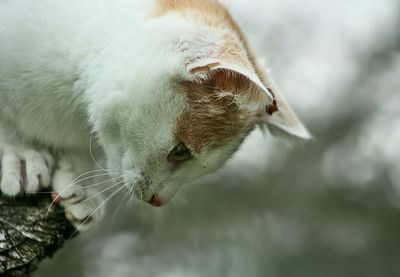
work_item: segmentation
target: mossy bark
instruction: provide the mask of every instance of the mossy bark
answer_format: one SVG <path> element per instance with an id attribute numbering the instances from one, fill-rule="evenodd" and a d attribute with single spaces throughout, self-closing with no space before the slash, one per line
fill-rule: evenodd
<path id="1" fill-rule="evenodd" d="M 55 206 L 48 210 L 51 201 L 50 197 L 43 195 L 44 196 L 19 198 L 17 199 L 0 198 L 0 276 L 29 276 L 36 268 L 41 260 L 52 255 L 56 250 L 60 248 L 67 239 L 73 234 L 74 230 L 73 226 L 65 219 L 64 214 L 60 208 Z"/>

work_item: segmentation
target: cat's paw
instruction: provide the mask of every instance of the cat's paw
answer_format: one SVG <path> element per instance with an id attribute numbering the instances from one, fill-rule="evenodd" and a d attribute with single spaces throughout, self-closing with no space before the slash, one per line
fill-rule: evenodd
<path id="1" fill-rule="evenodd" d="M 83 197 L 77 202 L 71 201 L 71 199 L 63 198 L 57 193 L 52 194 L 53 201 L 59 203 L 64 209 L 65 213 L 65 217 L 76 227 L 78 231 L 84 231 L 90 229 L 103 215 L 104 211 L 104 207 L 102 206 L 103 198 L 93 193 L 84 192 L 86 193 L 82 193 Z"/>
<path id="2" fill-rule="evenodd" d="M 59 167 L 55 170 L 53 180 L 53 187 L 54 191 L 52 195 L 53 202 L 60 204 L 65 210 L 65 217 L 76 227 L 78 231 L 83 231 L 88 229 L 101 219 L 104 213 L 103 200 L 102 195 L 88 185 L 89 187 L 82 186 L 78 179 L 79 174 L 75 172 L 70 164 L 64 161 L 60 161 Z"/>
<path id="3" fill-rule="evenodd" d="M 48 188 L 51 183 L 51 175 L 54 163 L 54 159 L 50 153 L 46 151 L 40 151 L 25 147 L 7 146 L 3 145 L 0 149 L 0 159 L 1 163 L 0 170 L 0 189 L 3 194 L 9 196 L 16 196 L 22 193 L 33 193 L 38 191 L 43 188 Z"/>

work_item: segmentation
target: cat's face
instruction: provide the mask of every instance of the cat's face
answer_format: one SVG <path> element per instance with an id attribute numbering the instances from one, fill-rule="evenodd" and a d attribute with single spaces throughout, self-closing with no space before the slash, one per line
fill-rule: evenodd
<path id="1" fill-rule="evenodd" d="M 110 170 L 123 172 L 124 184 L 137 197 L 156 206 L 160 206 L 168 202 L 179 189 L 184 184 L 219 169 L 225 162 L 239 147 L 246 136 L 256 125 L 259 120 L 259 109 L 254 107 L 240 107 L 239 103 L 241 94 L 255 92 L 251 82 L 247 80 L 242 76 L 229 70 L 217 70 L 213 73 L 206 71 L 198 74 L 210 74 L 206 80 L 185 80 L 180 77 L 154 83 L 146 88 L 147 93 L 130 104 L 128 100 L 122 101 L 103 113 L 108 115 L 104 119 L 99 134 L 108 159 L 108 166 Z M 269 99 L 264 96 L 266 102 Z"/>
<path id="2" fill-rule="evenodd" d="M 260 75 L 264 75 L 263 69 L 259 68 L 240 33 L 236 33 L 238 29 L 224 29 L 220 32 L 205 27 L 205 31 L 177 35 L 178 39 L 172 42 L 172 48 L 161 44 L 159 49 L 171 49 L 171 52 L 157 50 L 152 54 L 146 53 L 150 58 L 143 64 L 135 74 L 129 71 L 136 78 L 130 84 L 114 86 L 122 90 L 111 95 L 107 101 L 100 99 L 95 110 L 99 115 L 94 120 L 100 141 L 106 153 L 109 169 L 123 175 L 124 185 L 139 198 L 155 206 L 161 206 L 167 203 L 182 185 L 219 169 L 232 154 L 237 150 L 244 139 L 257 125 L 266 126 L 274 135 L 282 135 L 289 138 L 310 138 L 309 134 L 281 95 Z M 171 21 L 170 17 L 166 23 Z"/>
<path id="3" fill-rule="evenodd" d="M 223 68 L 215 63 L 206 66 L 200 65 L 189 70 L 194 78 L 174 77 L 145 86 L 146 93 L 140 93 L 141 97 L 131 101 L 125 98 L 104 112 L 105 117 L 99 134 L 108 159 L 109 170 L 122 172 L 124 184 L 136 197 L 155 206 L 161 206 L 167 203 L 183 185 L 195 179 L 215 171 L 221 167 L 230 156 L 237 150 L 244 139 L 257 125 L 275 115 L 273 97 L 244 75 L 231 69 Z M 283 101 L 278 108 L 287 109 Z"/>

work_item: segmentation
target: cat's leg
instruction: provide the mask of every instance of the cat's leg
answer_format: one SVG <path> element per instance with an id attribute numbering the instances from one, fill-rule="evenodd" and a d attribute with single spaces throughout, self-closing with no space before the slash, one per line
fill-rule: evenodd
<path id="1" fill-rule="evenodd" d="M 54 164 L 54 160 L 52 156 L 48 151 L 23 142 L 16 135 L 9 132 L 0 124 L 0 189 L 1 193 L 7 196 L 16 196 L 23 193 L 33 193 L 38 191 L 43 188 L 48 188 L 51 183 L 51 175 Z"/>
<path id="2" fill-rule="evenodd" d="M 42 189 L 48 189 L 52 185 L 55 196 L 54 197 L 55 202 L 59 202 L 65 209 L 67 218 L 76 226 L 81 230 L 86 229 L 94 222 L 101 218 L 104 212 L 103 198 L 100 192 L 109 186 L 110 182 L 104 179 L 92 178 L 93 175 L 100 175 L 99 177 L 108 178 L 107 174 L 100 170 L 85 174 L 93 169 L 93 162 L 88 158 L 84 156 L 76 154 L 62 155 L 57 159 L 57 166 L 55 166 L 55 158 L 46 150 L 22 141 L 16 134 L 3 126 L 0 121 L 0 193 L 7 196 L 15 196 L 26 193 L 34 193 Z M 101 184 L 96 187 L 96 182 Z"/>
<path id="3" fill-rule="evenodd" d="M 106 173 L 100 170 L 93 170 L 93 163 L 83 156 L 78 154 L 62 154 L 59 158 L 58 164 L 53 177 L 53 188 L 55 192 L 53 195 L 54 202 L 58 202 L 64 208 L 67 219 L 81 231 L 87 229 L 100 219 L 101 219 L 104 213 L 104 209 L 102 191 L 110 187 L 110 182 Z"/>

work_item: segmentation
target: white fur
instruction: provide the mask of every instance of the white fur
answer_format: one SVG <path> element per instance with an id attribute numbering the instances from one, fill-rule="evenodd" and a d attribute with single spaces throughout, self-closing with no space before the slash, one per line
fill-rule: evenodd
<path id="1" fill-rule="evenodd" d="M 28 192 L 35 191 L 40 187 L 34 176 L 40 173 L 45 187 L 49 182 L 48 171 L 45 171 L 43 154 L 38 150 L 38 145 L 57 154 L 59 166 L 53 177 L 53 188 L 62 193 L 63 203 L 74 217 L 81 220 L 94 211 L 93 207 L 71 205 L 65 190 L 76 176 L 93 168 L 89 147 L 91 134 L 95 133 L 93 145 L 95 152 L 104 152 L 107 159 L 107 169 L 123 177 L 127 188 L 136 185 L 134 192 L 146 202 L 156 193 L 165 201 L 169 200 L 182 184 L 218 169 L 239 146 L 243 138 L 237 138 L 216 150 L 206 150 L 176 170 L 172 170 L 166 159 L 167 154 L 175 147 L 174 130 L 178 116 L 187 108 L 186 96 L 179 90 L 175 81 L 179 78 L 192 78 L 188 69 L 188 61 L 196 62 L 200 58 L 207 58 L 208 50 L 219 43 L 219 35 L 207 36 L 210 32 L 209 28 L 199 26 L 173 14 L 157 18 L 148 17 L 155 1 L 115 0 L 2 0 L 0 6 L 0 153 L 3 154 L 1 188 L 4 194 L 15 195 L 23 190 L 19 185 L 19 160 L 27 160 Z M 229 64 L 229 68 L 244 74 L 271 97 L 252 69 Z M 198 37 L 202 43 L 193 45 L 194 37 Z M 71 153 L 80 153 L 79 158 L 71 159 Z M 188 45 L 191 51 L 181 51 L 183 45 Z M 84 161 L 90 161 L 86 165 L 76 166 Z"/>

